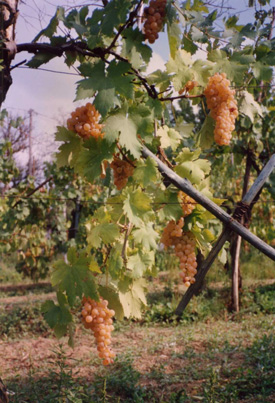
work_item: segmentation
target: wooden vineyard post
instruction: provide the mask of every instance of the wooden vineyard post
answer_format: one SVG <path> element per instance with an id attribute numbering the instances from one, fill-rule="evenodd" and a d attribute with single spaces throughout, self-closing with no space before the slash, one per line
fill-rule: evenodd
<path id="1" fill-rule="evenodd" d="M 231 305 L 234 312 L 239 312 L 239 294 L 241 281 L 240 262 L 240 258 L 242 239 L 240 235 L 236 235 L 231 238 L 230 244 L 231 242 L 230 249 L 231 258 L 232 280 L 232 296 L 231 294 L 232 301 Z M 242 193 L 242 201 L 248 190 L 250 175 L 251 174 L 252 160 L 251 154 L 247 151 L 246 165 Z M 241 216 L 240 223 L 244 225 L 247 223 L 244 217 Z"/>
<path id="2" fill-rule="evenodd" d="M 207 257 L 202 263 L 198 270 L 196 277 L 196 282 L 190 286 L 180 302 L 176 310 L 176 315 L 181 315 L 183 311 L 191 299 L 194 294 L 200 286 L 207 273 L 219 252 L 222 248 L 225 242 L 229 239 L 232 234 L 232 232 L 229 228 L 225 228 L 217 241 Z M 242 205 L 249 207 L 255 198 L 269 176 L 275 167 L 275 154 L 274 154 L 259 175 L 252 186 L 243 198 Z M 238 275 L 238 271 L 235 271 L 235 276 L 233 272 L 233 283 L 239 282 Z M 238 307 L 239 301 L 239 295 L 234 295 L 233 297 L 236 305 L 235 308 Z M 239 247 L 241 246 L 241 242 L 239 240 Z M 236 294 L 236 287 L 233 287 Z M 242 239 L 239 236 L 237 240 Z M 275 260 L 274 257 L 271 259 Z"/>
<path id="3" fill-rule="evenodd" d="M 180 302 L 176 310 L 177 316 L 181 314 L 193 296 L 199 288 L 205 276 L 224 244 L 228 239 L 233 231 L 246 240 L 270 258 L 275 261 L 275 249 L 270 246 L 253 234 L 235 219 L 235 216 L 232 217 L 221 208 L 194 188 L 188 180 L 179 176 L 169 168 L 153 154 L 150 150 L 143 146 L 141 155 L 145 158 L 150 157 L 156 162 L 159 170 L 162 175 L 179 189 L 183 191 L 204 207 L 225 224 L 225 227 L 206 259 L 202 263 L 198 269 L 196 277 L 196 282 L 190 286 Z M 268 177 L 275 167 L 275 155 L 274 153 L 257 178 L 253 185 L 243 198 L 242 202 L 242 206 L 248 209 L 251 204 L 266 181 Z M 237 219 L 242 219 L 239 215 Z"/>
<path id="4" fill-rule="evenodd" d="M 187 179 L 182 178 L 169 168 L 152 153 L 147 147 L 143 146 L 142 151 L 142 156 L 145 158 L 150 157 L 156 161 L 159 170 L 162 175 L 179 189 L 183 191 L 204 207 L 209 211 L 229 228 L 238 234 L 263 253 L 275 261 L 275 249 L 270 246 L 253 234 L 242 225 L 233 217 L 232 217 L 212 201 L 195 189 Z M 270 171 L 261 185 L 256 187 L 259 189 L 262 187 L 266 179 L 275 167 L 275 154 L 274 154 L 264 169 L 267 167 Z M 255 192 L 256 195 L 259 192 Z M 255 183 L 256 185 L 257 179 Z"/>

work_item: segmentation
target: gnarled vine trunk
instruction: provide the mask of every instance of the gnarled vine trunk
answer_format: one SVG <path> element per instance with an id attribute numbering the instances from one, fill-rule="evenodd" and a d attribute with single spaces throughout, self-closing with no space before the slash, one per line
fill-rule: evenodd
<path id="1" fill-rule="evenodd" d="M 14 58 L 16 53 L 15 32 L 15 28 L 18 12 L 18 4 L 19 0 L 6 0 L 4 1 L 0 1 L 0 16 L 1 20 L 0 33 L 0 47 L 1 51 L 0 55 L 2 71 L 1 69 L 0 73 L 1 77 L 0 86 L 0 104 L 1 106 L 6 97 L 9 88 L 12 83 L 11 70 L 11 63 Z"/>

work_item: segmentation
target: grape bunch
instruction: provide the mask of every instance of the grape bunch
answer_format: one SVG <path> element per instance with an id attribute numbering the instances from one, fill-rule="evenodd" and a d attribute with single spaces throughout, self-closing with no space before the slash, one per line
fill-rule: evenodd
<path id="1" fill-rule="evenodd" d="M 95 106 L 88 102 L 85 106 L 79 107 L 73 112 L 72 111 L 71 116 L 67 121 L 67 126 L 69 130 L 74 131 L 81 137 L 84 139 L 88 139 L 91 136 L 95 138 L 103 137 L 102 128 L 102 124 L 99 124 L 100 115 L 98 111 L 96 110 Z"/>
<path id="2" fill-rule="evenodd" d="M 194 235 L 190 232 L 186 232 L 182 230 L 184 223 L 184 219 L 182 216 L 177 223 L 173 220 L 168 223 L 163 232 L 161 239 L 161 243 L 163 243 L 166 249 L 169 247 L 173 247 L 176 256 L 179 258 L 180 264 L 179 266 L 181 271 L 180 274 L 185 286 L 188 287 L 195 282 L 195 276 L 197 272 L 197 266 L 195 250 L 196 246 L 196 241 Z"/>
<path id="3" fill-rule="evenodd" d="M 175 255 L 179 258 L 180 262 L 179 268 L 181 269 L 180 276 L 182 279 L 185 286 L 188 287 L 195 282 L 195 276 L 197 272 L 197 264 L 195 251 L 196 247 L 196 241 L 194 235 L 190 232 L 184 232 L 180 238 L 175 239 L 174 245 L 175 247 Z"/>
<path id="4" fill-rule="evenodd" d="M 114 158 L 110 165 L 113 170 L 114 176 L 114 183 L 118 190 L 120 190 L 126 186 L 129 177 L 132 176 L 134 170 L 134 166 L 130 164 L 127 160 L 121 159 L 118 156 L 114 156 Z"/>
<path id="5" fill-rule="evenodd" d="M 183 212 L 183 216 L 185 217 L 191 214 L 195 207 L 196 202 L 195 201 L 195 200 L 190 197 L 186 194 L 184 192 L 180 191 L 178 194 L 179 201 L 181 205 Z"/>
<path id="6" fill-rule="evenodd" d="M 174 245 L 174 239 L 182 236 L 182 229 L 184 224 L 184 220 L 182 216 L 178 222 L 178 223 L 173 220 L 169 221 L 165 228 L 164 228 L 160 242 L 167 248 Z"/>
<path id="7" fill-rule="evenodd" d="M 82 320 L 86 329 L 92 329 L 97 345 L 98 354 L 101 359 L 103 359 L 103 365 L 108 365 L 113 363 L 113 358 L 115 357 L 115 353 L 111 350 L 110 346 L 111 342 L 111 333 L 114 329 L 112 317 L 115 315 L 115 311 L 111 310 L 107 307 L 108 301 L 101 298 L 97 301 L 84 297 L 82 302 L 83 308 L 81 313 L 82 315 Z"/>
<path id="8" fill-rule="evenodd" d="M 222 145 L 229 145 L 231 137 L 231 134 L 235 127 L 235 120 L 238 115 L 237 103 L 234 97 L 235 91 L 230 89 L 230 81 L 226 77 L 226 73 L 216 73 L 215 75 L 209 78 L 207 86 L 203 94 L 206 96 L 207 106 L 210 110 L 210 114 L 216 122 L 214 133 L 214 138 L 217 144 Z"/>
<path id="9" fill-rule="evenodd" d="M 148 39 L 149 43 L 152 44 L 158 39 L 158 32 L 160 32 L 163 26 L 166 10 L 166 4 L 167 0 L 151 0 L 148 7 L 145 8 L 143 17 L 145 21 L 144 26 L 144 30 L 145 38 Z"/>

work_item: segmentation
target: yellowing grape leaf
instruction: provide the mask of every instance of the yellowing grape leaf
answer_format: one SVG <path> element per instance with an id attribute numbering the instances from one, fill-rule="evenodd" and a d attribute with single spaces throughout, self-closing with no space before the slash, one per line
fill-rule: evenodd
<path id="1" fill-rule="evenodd" d="M 108 307 L 109 309 L 113 309 L 115 312 L 115 318 L 119 320 L 123 320 L 124 314 L 123 307 L 120 301 L 119 294 L 115 289 L 110 286 L 99 286 L 98 291 L 99 289 L 99 294 L 105 299 L 108 301 Z"/>
<path id="2" fill-rule="evenodd" d="M 255 101 L 253 95 L 246 91 L 242 91 L 239 107 L 239 113 L 245 115 L 249 117 L 252 123 L 253 123 L 256 116 L 262 116 L 262 109 L 259 103 Z"/>
<path id="3" fill-rule="evenodd" d="M 204 159 L 197 159 L 200 154 L 200 149 L 196 150 L 195 152 L 191 152 L 188 148 L 184 148 L 181 153 L 177 156 L 176 160 L 177 164 L 175 168 L 176 173 L 180 176 L 188 179 L 193 183 L 198 185 L 201 181 L 205 179 L 206 175 L 209 174 L 211 167 L 209 161 Z"/>
<path id="4" fill-rule="evenodd" d="M 178 50 L 175 54 L 174 58 L 171 57 L 166 65 L 168 73 L 173 74 L 172 80 L 175 90 L 178 91 L 182 88 L 186 82 L 193 79 L 193 72 L 192 74 L 191 69 L 193 62 L 191 56 L 191 54 L 183 50 Z"/>
<path id="5" fill-rule="evenodd" d="M 135 241 L 142 244 L 144 248 L 148 250 L 157 248 L 157 245 L 156 240 L 157 240 L 159 236 L 157 232 L 155 231 L 153 227 L 154 223 L 150 222 L 146 223 L 143 223 L 139 228 L 135 229 L 132 233 Z"/>
<path id="6" fill-rule="evenodd" d="M 101 243 L 102 242 L 106 244 L 108 244 L 112 243 L 120 236 L 119 227 L 114 223 L 99 223 L 99 224 L 95 226 L 88 232 L 87 239 L 88 244 L 96 248 L 100 247 Z"/>
<path id="7" fill-rule="evenodd" d="M 155 255 L 153 251 L 145 252 L 140 250 L 136 253 L 130 256 L 127 261 L 127 268 L 131 269 L 132 270 L 131 277 L 135 279 L 141 278 L 148 269 L 149 271 L 154 263 L 154 261 Z"/>
<path id="8" fill-rule="evenodd" d="M 123 210 L 126 215 L 130 221 L 135 225 L 140 225 L 140 223 L 148 217 L 148 214 L 151 210 L 151 202 L 150 197 L 143 192 L 140 188 L 134 191 L 131 189 L 127 188 L 125 192 L 126 197 L 123 204 Z"/>
<path id="9" fill-rule="evenodd" d="M 120 289 L 119 294 L 119 298 L 124 311 L 124 316 L 127 318 L 132 317 L 137 319 L 141 319 L 142 308 L 146 303 L 145 289 L 146 289 L 146 280 L 142 278 L 137 280 L 133 281 L 128 290 L 129 291 L 122 292 Z"/>
<path id="10" fill-rule="evenodd" d="M 122 244 L 116 244 L 112 249 L 107 262 L 109 272 L 110 276 L 114 279 L 118 279 L 122 269 L 123 265 L 123 260 L 121 254 L 122 248 Z"/>
<path id="11" fill-rule="evenodd" d="M 102 273 L 98 264 L 96 260 L 92 259 L 90 262 L 89 267 L 89 271 L 90 269 L 93 273 L 94 272 L 101 274 Z"/>
<path id="12" fill-rule="evenodd" d="M 180 135 L 176 130 L 165 125 L 165 126 L 160 127 L 157 131 L 157 136 L 161 138 L 160 139 L 161 147 L 165 149 L 165 148 L 170 147 L 174 150 L 175 150 L 181 141 L 182 139 Z"/>
<path id="13" fill-rule="evenodd" d="M 144 160 L 137 161 L 133 176 L 134 180 L 138 182 L 142 187 L 146 188 L 151 182 L 155 182 L 159 176 L 156 162 L 151 158 L 150 157 L 143 161 Z"/>

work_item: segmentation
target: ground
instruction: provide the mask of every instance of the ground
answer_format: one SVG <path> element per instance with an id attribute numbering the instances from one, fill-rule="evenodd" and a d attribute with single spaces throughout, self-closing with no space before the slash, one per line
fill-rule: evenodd
<path id="1" fill-rule="evenodd" d="M 146 312 L 142 321 L 133 321 L 117 322 L 113 334 L 113 348 L 117 354 L 115 365 L 103 367 L 96 353 L 96 347 L 91 333 L 83 328 L 80 322 L 76 322 L 74 350 L 69 347 L 66 339 L 57 341 L 39 313 L 37 303 L 55 295 L 42 289 L 34 293 L 29 291 L 22 296 L 0 293 L 0 318 L 2 325 L 0 343 L 0 376 L 8 387 L 10 394 L 10 402 L 72 402 L 76 403 L 109 402 L 240 402 L 275 402 L 275 342 L 274 337 L 275 311 L 274 307 L 275 283 L 271 281 L 262 281 L 249 286 L 242 294 L 243 305 L 240 313 L 234 315 L 228 312 L 225 296 L 228 292 L 221 284 L 209 285 L 203 294 L 194 299 L 181 321 L 177 322 L 173 314 L 175 299 L 170 290 L 156 285 L 149 299 L 150 309 Z"/>

